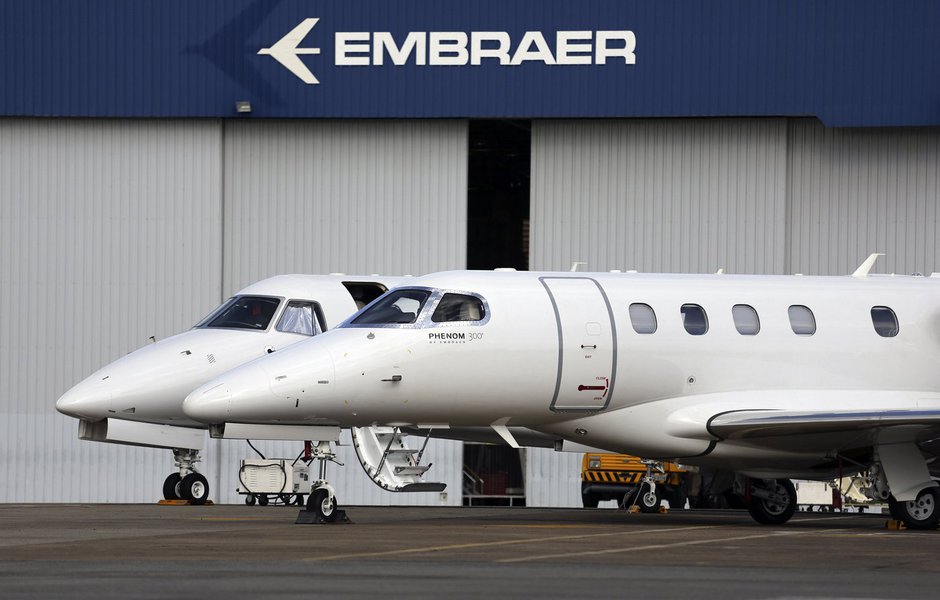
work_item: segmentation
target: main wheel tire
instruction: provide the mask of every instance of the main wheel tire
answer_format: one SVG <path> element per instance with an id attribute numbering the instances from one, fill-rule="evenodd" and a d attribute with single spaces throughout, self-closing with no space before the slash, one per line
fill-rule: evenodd
<path id="1" fill-rule="evenodd" d="M 909 529 L 925 530 L 930 529 L 936 529 L 940 523 L 940 488 L 931 487 L 921 490 L 914 501 L 897 501 L 893 497 L 889 499 L 889 508 L 893 514 L 899 514 L 900 518 Z"/>
<path id="2" fill-rule="evenodd" d="M 312 491 L 307 501 L 307 510 L 315 512 L 322 521 L 327 522 L 334 522 L 337 516 L 337 504 L 335 498 L 331 499 L 328 489 L 322 488 L 318 488 Z"/>
<path id="3" fill-rule="evenodd" d="M 207 480 L 202 474 L 193 472 L 183 478 L 180 486 L 181 496 L 195 505 L 200 505 L 205 504 L 208 499 L 209 493 L 209 485 Z"/>
<path id="4" fill-rule="evenodd" d="M 165 480 L 163 484 L 163 497 L 167 500 L 177 500 L 182 498 L 178 493 L 179 485 L 181 481 L 181 476 L 177 471 L 169 475 Z"/>
<path id="5" fill-rule="evenodd" d="M 779 525 L 787 522 L 793 515 L 797 507 L 797 499 L 795 486 L 789 479 L 776 479 L 774 483 L 773 492 L 786 498 L 785 502 L 774 500 L 752 497 L 748 510 L 753 519 L 760 524 Z"/>

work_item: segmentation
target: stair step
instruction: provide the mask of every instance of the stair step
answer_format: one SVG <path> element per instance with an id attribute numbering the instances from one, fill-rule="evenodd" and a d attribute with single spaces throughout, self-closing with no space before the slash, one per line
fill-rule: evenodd
<path id="1" fill-rule="evenodd" d="M 401 448 L 392 448 L 388 450 L 389 455 L 395 454 L 398 455 L 411 455 L 415 454 L 419 451 L 415 449 Z"/>
<path id="2" fill-rule="evenodd" d="M 412 466 L 394 467 L 394 470 L 397 475 L 415 475 L 419 476 L 427 472 L 431 465 L 419 465 L 417 466 Z"/>
<path id="3" fill-rule="evenodd" d="M 426 482 L 418 482 L 403 485 L 398 491 L 401 492 L 440 492 L 446 489 L 446 483 Z"/>

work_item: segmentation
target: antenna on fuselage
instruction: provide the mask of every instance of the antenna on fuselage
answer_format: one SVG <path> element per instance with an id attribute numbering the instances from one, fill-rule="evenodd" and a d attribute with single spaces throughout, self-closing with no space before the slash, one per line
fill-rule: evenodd
<path id="1" fill-rule="evenodd" d="M 871 269 L 876 262 L 879 256 L 884 256 L 884 253 L 873 253 L 853 272 L 852 277 L 860 278 L 864 278 L 868 276 Z"/>

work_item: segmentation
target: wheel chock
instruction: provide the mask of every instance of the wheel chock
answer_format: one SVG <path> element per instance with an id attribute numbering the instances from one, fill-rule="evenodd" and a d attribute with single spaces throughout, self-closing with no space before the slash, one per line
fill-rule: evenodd
<path id="1" fill-rule="evenodd" d="M 900 520 L 890 519 L 886 521 L 885 528 L 889 530 L 906 530 L 907 528 L 904 522 Z"/>
<path id="2" fill-rule="evenodd" d="M 315 525 L 324 524 L 328 525 L 341 524 L 351 524 L 352 522 L 348 517 L 345 510 L 337 508 L 335 511 L 335 518 L 331 521 L 325 521 L 316 511 L 300 510 L 294 524 L 310 524 Z"/>
<path id="3" fill-rule="evenodd" d="M 177 506 L 185 506 L 194 505 L 191 501 L 187 500 L 179 499 L 170 500 L 162 499 L 157 502 L 158 505 Z M 208 500 L 201 505 L 213 505 L 214 501 Z"/>
<path id="4" fill-rule="evenodd" d="M 662 514 L 667 514 L 669 511 L 668 507 L 660 506 L 658 510 L 659 513 Z"/>
<path id="5" fill-rule="evenodd" d="M 632 514 L 641 512 L 640 507 L 636 505 L 632 505 L 627 508 L 627 512 Z"/>

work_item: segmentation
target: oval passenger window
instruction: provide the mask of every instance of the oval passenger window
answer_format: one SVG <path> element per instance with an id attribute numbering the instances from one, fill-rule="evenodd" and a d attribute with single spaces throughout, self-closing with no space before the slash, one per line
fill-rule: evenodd
<path id="1" fill-rule="evenodd" d="M 794 333 L 801 336 L 812 336 L 816 331 L 816 322 L 812 311 L 808 307 L 801 305 L 793 305 L 789 307 L 788 312 L 791 327 Z"/>
<path id="2" fill-rule="evenodd" d="M 652 334 L 656 332 L 657 328 L 657 321 L 654 310 L 648 304 L 640 303 L 634 303 L 629 305 L 629 313 L 632 326 L 636 333 L 641 334 Z"/>
<path id="3" fill-rule="evenodd" d="M 878 335 L 882 337 L 893 337 L 898 335 L 899 331 L 899 326 L 896 315 L 891 308 L 884 306 L 876 306 L 871 309 L 871 316 L 874 328 Z"/>
<path id="4" fill-rule="evenodd" d="M 743 304 L 737 304 L 732 307 L 732 314 L 735 326 L 739 334 L 752 336 L 757 335 L 760 329 L 760 323 L 758 315 L 755 309 L 749 305 Z"/>
<path id="5" fill-rule="evenodd" d="M 706 314 L 703 308 L 696 304 L 683 304 L 680 309 L 685 330 L 692 335 L 704 335 L 708 330 L 708 323 Z"/>

